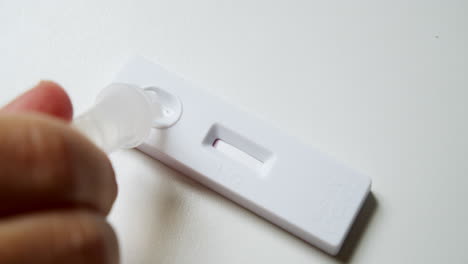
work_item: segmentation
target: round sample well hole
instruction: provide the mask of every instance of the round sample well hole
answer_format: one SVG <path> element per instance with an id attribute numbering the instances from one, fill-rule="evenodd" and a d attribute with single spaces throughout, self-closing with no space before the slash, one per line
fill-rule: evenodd
<path id="1" fill-rule="evenodd" d="M 155 118 L 152 125 L 156 128 L 167 128 L 175 124 L 179 120 L 182 113 L 182 104 L 180 100 L 177 96 L 173 94 L 168 91 L 161 88 L 152 86 L 144 88 L 144 90 L 150 97 L 152 102 L 160 107 L 160 112 L 162 116 Z"/>

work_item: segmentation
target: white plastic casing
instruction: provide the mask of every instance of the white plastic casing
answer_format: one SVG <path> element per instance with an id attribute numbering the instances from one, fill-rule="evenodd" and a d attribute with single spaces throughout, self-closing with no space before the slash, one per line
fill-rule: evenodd
<path id="1" fill-rule="evenodd" d="M 312 244 L 331 254 L 337 254 L 345 238 L 370 189 L 370 179 L 347 168 L 334 160 L 246 113 L 241 111 L 193 86 L 178 76 L 170 73 L 159 66 L 143 59 L 135 59 L 127 65 L 116 78 L 115 82 L 130 83 L 143 87 L 152 86 L 159 87 L 178 97 L 182 103 L 184 111 L 179 121 L 171 127 L 163 130 L 154 129 L 146 141 L 138 148 L 153 157 L 191 177 L 217 192 Z M 244 153 L 246 157 L 233 158 L 237 152 Z M 251 162 L 244 162 L 247 157 Z"/>

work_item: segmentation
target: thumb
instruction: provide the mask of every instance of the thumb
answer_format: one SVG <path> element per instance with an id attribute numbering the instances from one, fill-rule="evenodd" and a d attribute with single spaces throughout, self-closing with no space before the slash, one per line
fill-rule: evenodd
<path id="1" fill-rule="evenodd" d="M 5 106 L 2 110 L 2 112 L 8 112 L 12 113 L 23 112 L 39 112 L 68 121 L 72 120 L 73 110 L 70 98 L 61 86 L 51 81 L 42 81 L 30 90 L 21 95 Z"/>

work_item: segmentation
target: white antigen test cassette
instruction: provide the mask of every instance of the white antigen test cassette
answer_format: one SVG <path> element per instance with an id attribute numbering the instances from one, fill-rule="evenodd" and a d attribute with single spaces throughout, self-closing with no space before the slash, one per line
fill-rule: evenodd
<path id="1" fill-rule="evenodd" d="M 145 143 L 139 146 L 140 150 L 181 172 L 249 210 L 330 254 L 337 254 L 351 226 L 370 190 L 371 179 L 348 168 L 313 148 L 302 143 L 260 120 L 195 87 L 184 79 L 151 62 L 141 59 L 135 59 L 128 63 L 113 81 L 117 83 L 126 83 L 143 87 L 156 87 L 177 98 L 181 104 L 176 122 L 168 128 L 153 130 Z M 170 117 L 171 108 L 164 112 Z"/>

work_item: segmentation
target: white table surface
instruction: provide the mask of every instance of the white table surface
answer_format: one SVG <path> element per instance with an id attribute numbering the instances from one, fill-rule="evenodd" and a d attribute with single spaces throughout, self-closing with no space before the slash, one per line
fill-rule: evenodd
<path id="1" fill-rule="evenodd" d="M 77 114 L 89 106 L 97 92 L 108 83 L 124 63 L 135 54 L 155 60 L 181 74 L 202 88 L 260 116 L 305 142 L 326 152 L 373 179 L 373 193 L 339 257 L 331 257 L 263 220 L 171 169 L 137 151 L 123 151 L 111 155 L 119 182 L 120 193 L 110 217 L 120 239 L 123 263 L 468 263 L 468 215 L 467 210 L 468 188 L 468 1 L 443 0 L 387 1 L 242 0 L 232 1 L 198 0 L 138 1 L 134 0 L 40 1 L 0 0 L 0 45 L 1 103 L 5 103 L 41 79 L 53 79 L 62 84 L 71 95 Z"/>

